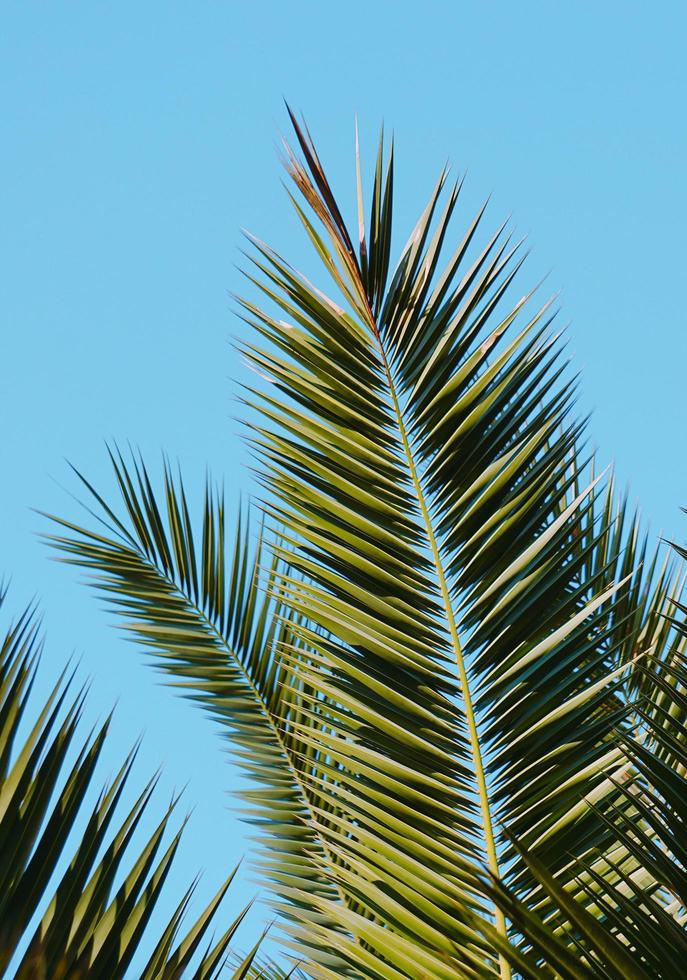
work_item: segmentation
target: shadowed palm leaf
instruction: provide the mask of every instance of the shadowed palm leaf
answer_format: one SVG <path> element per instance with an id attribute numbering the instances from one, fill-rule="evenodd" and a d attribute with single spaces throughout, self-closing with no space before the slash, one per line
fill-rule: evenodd
<path id="1" fill-rule="evenodd" d="M 150 923 L 179 843 L 180 830 L 162 847 L 176 803 L 171 805 L 139 852 L 132 854 L 131 839 L 150 804 L 156 780 L 149 782 L 125 817 L 111 832 L 112 822 L 132 767 L 133 752 L 87 814 L 82 839 L 70 856 L 70 835 L 78 819 L 83 817 L 90 785 L 109 728 L 109 719 L 80 747 L 75 741 L 83 704 L 83 692 L 70 697 L 67 684 L 59 681 L 31 723 L 28 713 L 40 647 L 34 617 L 28 611 L 9 629 L 0 647 L 0 973 L 4 977 L 11 968 L 17 978 L 104 978 L 123 978 L 134 955 L 153 940 L 155 949 L 139 975 L 146 980 L 172 980 L 186 976 L 202 980 L 218 977 L 226 962 L 229 943 L 250 906 L 245 907 L 219 939 L 211 940 L 207 932 L 233 877 L 233 872 L 189 931 L 180 938 L 179 931 L 196 885 L 189 888 L 158 937 Z M 75 762 L 67 761 L 76 748 Z M 191 973 L 190 966 L 201 955 Z"/>
<path id="2" fill-rule="evenodd" d="M 503 911 L 523 935 L 539 958 L 540 966 L 547 965 L 565 976 L 627 978 L 671 978 L 680 976 L 687 957 L 687 754 L 685 728 L 687 717 L 687 673 L 685 608 L 675 603 L 679 618 L 671 617 L 671 625 L 677 627 L 678 637 L 665 657 L 649 661 L 643 669 L 645 676 L 642 690 L 652 694 L 636 704 L 637 727 L 632 738 L 625 736 L 623 745 L 629 764 L 614 776 L 618 794 L 612 803 L 594 807 L 590 813 L 611 833 L 614 845 L 603 856 L 602 874 L 589 860 L 576 863 L 580 891 L 562 888 L 542 863 L 525 851 L 522 856 L 556 908 L 558 927 L 554 934 L 540 916 L 533 913 L 499 882 L 493 892 Z M 580 906 L 580 896 L 587 898 L 587 909 Z"/>

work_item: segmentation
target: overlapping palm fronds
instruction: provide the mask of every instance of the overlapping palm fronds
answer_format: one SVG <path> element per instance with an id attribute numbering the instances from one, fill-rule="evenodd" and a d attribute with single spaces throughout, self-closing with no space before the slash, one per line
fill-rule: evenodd
<path id="1" fill-rule="evenodd" d="M 687 959 L 687 728 L 687 628 L 684 617 L 687 610 L 676 600 L 674 614 L 666 620 L 678 632 L 665 657 L 650 659 L 642 668 L 644 697 L 634 705 L 637 728 L 622 739 L 627 765 L 612 776 L 616 789 L 615 800 L 591 807 L 590 815 L 610 832 L 613 843 L 605 852 L 574 863 L 580 889 L 577 894 L 561 885 L 535 856 L 524 851 L 522 855 L 556 910 L 557 929 L 551 930 L 552 921 L 529 909 L 502 883 L 495 884 L 494 894 L 503 911 L 528 942 L 542 964 L 546 964 L 564 976 L 625 978 L 678 978 Z M 587 898 L 586 908 L 580 904 L 580 893 Z"/>
<path id="2" fill-rule="evenodd" d="M 585 424 L 574 415 L 575 391 L 549 305 L 511 297 L 522 257 L 502 228 L 482 241 L 483 208 L 445 256 L 461 188 L 443 172 L 399 259 L 392 267 L 393 155 L 381 142 L 366 216 L 360 159 L 357 163 L 358 234 L 351 234 L 308 132 L 292 117 L 298 150 L 285 147 L 296 212 L 325 269 L 326 283 L 313 284 L 263 241 L 254 238 L 248 280 L 263 299 L 242 298 L 242 314 L 254 333 L 242 350 L 263 380 L 244 395 L 253 444 L 260 459 L 266 518 L 281 530 L 268 556 L 259 545 L 252 559 L 242 529 L 230 547 L 225 540 L 223 503 L 208 491 L 200 535 L 195 532 L 182 484 L 167 473 L 159 501 L 143 464 L 112 457 L 125 509 L 121 517 L 91 487 L 105 528 L 97 532 L 69 523 L 52 539 L 69 561 L 88 567 L 146 648 L 223 723 L 254 785 L 245 794 L 260 835 L 262 868 L 274 887 L 295 954 L 311 977 L 460 978 L 612 975 L 618 963 L 645 969 L 618 932 L 618 918 L 648 901 L 675 923 L 672 892 L 657 858 L 667 844 L 644 810 L 653 792 L 647 769 L 669 757 L 664 742 L 638 737 L 675 711 L 670 690 L 680 648 L 663 614 L 677 590 L 673 567 L 658 569 L 631 511 L 585 451 Z M 646 864 L 626 827 L 629 821 L 656 844 Z M 587 929 L 603 929 L 617 959 L 607 958 Z M 665 770 L 683 776 L 672 755 Z"/>
<path id="3" fill-rule="evenodd" d="M 124 977 L 135 954 L 140 962 L 146 949 L 153 948 L 139 975 L 144 980 L 179 980 L 184 977 L 206 980 L 218 977 L 226 965 L 230 942 L 250 906 L 244 908 L 218 938 L 209 936 L 213 918 L 234 876 L 233 872 L 187 933 L 179 934 L 195 885 L 181 899 L 168 922 L 160 928 L 151 922 L 181 837 L 180 829 L 165 843 L 177 802 L 170 805 L 141 849 L 132 849 L 132 838 L 144 814 L 148 814 L 156 780 L 150 780 L 122 821 L 114 818 L 136 754 L 132 752 L 93 806 L 88 803 L 90 787 L 109 727 L 109 719 L 88 739 L 79 743 L 77 733 L 85 693 L 70 694 L 64 676 L 36 711 L 32 692 L 40 647 L 34 613 L 28 610 L 7 632 L 0 645 L 0 954 L 0 975 L 25 980 L 44 978 L 71 980 L 82 977 L 110 980 Z M 84 832 L 81 840 L 73 843 L 71 834 L 77 825 Z"/>

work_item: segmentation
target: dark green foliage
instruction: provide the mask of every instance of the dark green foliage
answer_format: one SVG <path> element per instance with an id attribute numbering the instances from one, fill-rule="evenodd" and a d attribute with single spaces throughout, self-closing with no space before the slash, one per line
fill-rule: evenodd
<path id="1" fill-rule="evenodd" d="M 40 649 L 34 613 L 28 610 L 8 629 L 0 647 L 0 976 L 12 968 L 20 979 L 73 980 L 80 977 L 107 980 L 123 977 L 138 950 L 156 944 L 140 980 L 168 980 L 193 976 L 194 980 L 210 980 L 219 976 L 227 959 L 228 944 L 248 909 L 243 909 L 227 929 L 213 941 L 208 934 L 211 923 L 233 877 L 233 872 L 190 929 L 180 936 L 181 923 L 196 885 L 189 888 L 159 936 L 150 924 L 181 837 L 181 830 L 175 830 L 165 844 L 177 802 L 170 805 L 147 841 L 136 850 L 131 839 L 150 805 L 156 779 L 150 780 L 124 817 L 115 817 L 136 753 L 132 752 L 110 783 L 91 804 L 91 785 L 109 726 L 109 718 L 86 741 L 79 741 L 78 729 L 85 692 L 70 693 L 72 682 L 61 677 L 44 704 L 38 704 L 32 691 Z M 74 842 L 71 835 L 75 826 L 83 826 L 82 840 Z M 198 961 L 192 973 L 188 969 L 194 958 Z"/>

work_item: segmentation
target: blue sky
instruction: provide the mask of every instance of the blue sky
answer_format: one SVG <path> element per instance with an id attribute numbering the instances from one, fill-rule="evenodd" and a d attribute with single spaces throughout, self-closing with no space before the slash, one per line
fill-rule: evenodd
<path id="1" fill-rule="evenodd" d="M 241 227 L 248 227 L 300 262 L 306 248 L 285 200 L 275 148 L 286 121 L 282 97 L 304 112 L 336 184 L 352 200 L 354 114 L 371 155 L 381 120 L 396 133 L 399 225 L 411 226 L 445 158 L 469 174 L 462 220 L 489 192 L 493 224 L 508 214 L 533 251 L 521 281 L 529 285 L 548 272 L 547 289 L 562 290 L 563 321 L 570 320 L 569 347 L 582 374 L 580 408 L 594 412 L 589 432 L 603 462 L 612 462 L 654 530 L 685 540 L 687 483 L 685 383 L 684 231 L 687 214 L 684 42 L 687 22 L 683 4 L 594 3 L 313 3 L 22 3 L 5 0 L 0 38 L 0 90 L 4 138 L 0 161 L 2 302 L 0 335 L 3 425 L 0 530 L 3 572 L 12 578 L 11 600 L 16 607 L 38 594 L 49 638 L 43 673 L 50 678 L 72 652 L 92 679 L 91 717 L 119 700 L 107 770 L 142 730 L 146 737 L 137 770 L 140 779 L 162 762 L 164 792 L 183 785 L 194 814 L 174 879 L 177 888 L 204 867 L 208 892 L 247 847 L 244 829 L 227 810 L 227 791 L 237 784 L 209 724 L 189 705 L 173 697 L 78 582 L 79 574 L 51 563 L 35 534 L 44 527 L 30 506 L 74 515 L 66 457 L 106 491 L 111 488 L 103 440 L 132 440 L 156 470 L 162 448 L 179 460 L 192 487 L 198 487 L 206 466 L 225 483 L 230 501 L 251 491 L 233 400 L 245 371 L 229 343 L 241 331 L 229 295 L 242 285 L 236 267 Z"/>

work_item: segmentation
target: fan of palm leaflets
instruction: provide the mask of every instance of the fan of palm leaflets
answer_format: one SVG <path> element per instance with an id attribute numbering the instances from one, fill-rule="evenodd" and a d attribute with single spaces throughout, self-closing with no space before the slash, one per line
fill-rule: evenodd
<path id="1" fill-rule="evenodd" d="M 333 293 L 309 282 L 267 245 L 255 239 L 250 279 L 265 297 L 265 307 L 243 299 L 243 313 L 257 335 L 243 350 L 261 376 L 273 382 L 245 395 L 267 495 L 265 511 L 281 529 L 272 554 L 249 562 L 240 529 L 228 568 L 222 503 L 208 491 L 200 535 L 194 534 L 182 484 L 167 471 L 160 501 L 142 464 L 112 457 L 125 508 L 121 517 L 93 490 L 105 527 L 97 532 L 66 522 L 53 540 L 70 561 L 88 567 L 148 649 L 224 723 L 256 787 L 245 793 L 259 826 L 262 868 L 273 885 L 293 943 L 314 977 L 507 977 L 512 961 L 525 975 L 539 975 L 538 952 L 508 944 L 505 921 L 484 868 L 507 881 L 510 896 L 544 920 L 560 907 L 540 882 L 540 864 L 587 909 L 596 908 L 574 863 L 616 848 L 618 831 L 589 805 L 614 806 L 624 793 L 611 776 L 631 760 L 617 729 L 633 732 L 627 713 L 643 657 L 661 657 L 669 632 L 659 614 L 674 586 L 670 569 L 656 575 L 633 518 L 607 478 L 595 476 L 582 444 L 583 424 L 572 416 L 574 391 L 547 306 L 528 314 L 531 297 L 507 306 L 521 259 L 502 229 L 478 248 L 482 209 L 445 260 L 443 256 L 460 190 L 444 174 L 392 271 L 393 157 L 380 143 L 367 222 L 357 162 L 358 236 L 354 244 L 308 133 L 292 119 L 302 159 L 287 147 L 287 167 L 300 197 L 292 202 L 327 273 Z M 519 843 L 511 848 L 498 830 L 504 825 Z"/>
<path id="2" fill-rule="evenodd" d="M 179 929 L 196 885 L 187 890 L 160 934 L 150 924 L 180 840 L 180 829 L 163 849 L 164 840 L 176 803 L 171 804 L 140 851 L 132 853 L 131 839 L 149 808 L 156 780 L 150 780 L 122 821 L 109 832 L 135 757 L 133 752 L 87 814 L 82 839 L 70 854 L 70 836 L 78 818 L 83 816 L 92 779 L 108 731 L 109 719 L 80 747 L 75 741 L 83 704 L 83 691 L 71 697 L 63 677 L 30 721 L 28 714 L 40 646 L 34 613 L 28 610 L 7 632 L 0 646 L 0 965 L 0 975 L 26 979 L 74 980 L 83 977 L 107 980 L 124 977 L 134 955 L 142 956 L 141 949 L 153 947 L 152 953 L 140 969 L 141 980 L 179 980 L 184 976 L 202 980 L 218 977 L 227 963 L 228 945 L 250 906 L 245 907 L 216 941 L 208 935 L 213 918 L 233 878 L 233 871 L 190 930 L 180 938 Z M 254 950 L 235 972 L 237 980 L 246 975 L 256 954 Z M 69 755 L 77 749 L 75 761 L 69 764 Z"/>
<path id="3" fill-rule="evenodd" d="M 125 615 L 130 632 L 158 657 L 176 686 L 201 702 L 225 729 L 233 753 L 253 782 L 241 795 L 247 806 L 246 818 L 257 827 L 258 852 L 256 864 L 284 902 L 301 917 L 311 915 L 327 931 L 338 926 L 320 912 L 320 901 L 342 901 L 341 890 L 330 881 L 329 870 L 335 861 L 318 829 L 328 802 L 305 780 L 318 771 L 318 752 L 300 737 L 298 725 L 314 720 L 306 698 L 313 693 L 285 669 L 278 651 L 287 647 L 296 658 L 300 641 L 292 634 L 299 616 L 269 597 L 282 562 L 271 557 L 261 535 L 253 548 L 248 524 L 239 519 L 235 534 L 227 539 L 223 498 L 207 483 L 199 535 L 195 533 L 183 483 L 165 466 L 163 500 L 156 499 L 147 469 L 141 460 L 127 465 L 119 452 L 109 453 L 125 511 L 120 517 L 82 476 L 80 480 L 100 510 L 101 522 L 97 533 L 58 519 L 68 534 L 49 536 L 68 561 L 87 567 L 116 610 Z M 316 953 L 334 969 L 344 969 L 328 938 Z M 301 942 L 308 947 L 308 937 L 301 932 Z"/>

